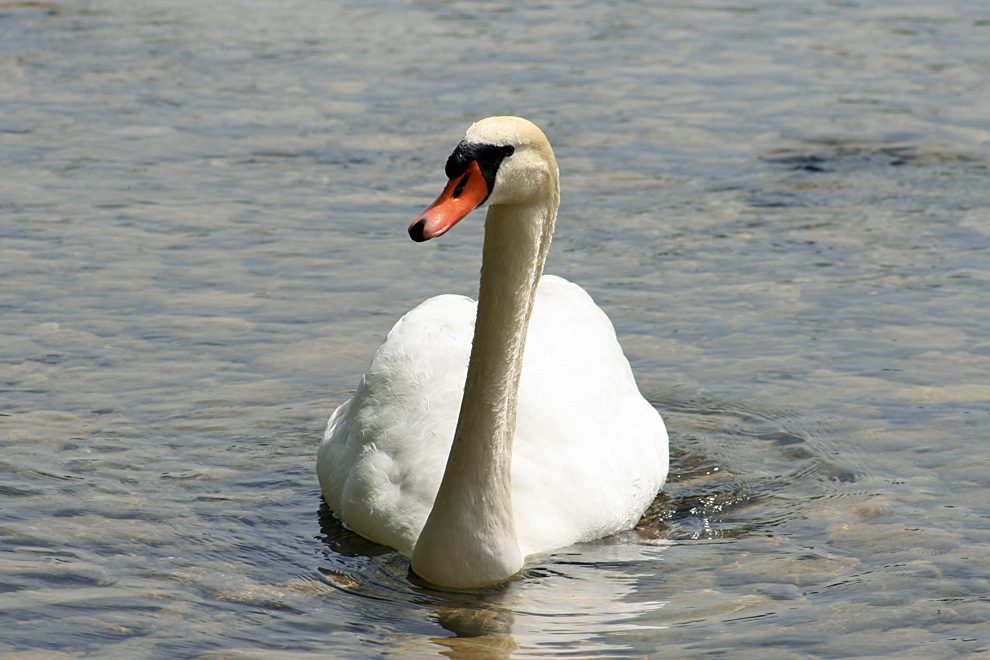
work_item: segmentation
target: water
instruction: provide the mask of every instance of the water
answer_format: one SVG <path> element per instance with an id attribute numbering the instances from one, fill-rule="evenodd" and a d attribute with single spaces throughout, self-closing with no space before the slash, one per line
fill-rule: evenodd
<path id="1" fill-rule="evenodd" d="M 990 13 L 984 3 L 963 1 L 614 3 L 548 1 L 531 7 L 471 2 L 65 2 L 0 4 L 0 360 L 0 658 L 236 658 L 499 657 L 970 658 L 990 655 L 990 451 L 990 304 L 990 171 Z M 478 218 L 423 246 L 408 241 L 404 228 L 440 191 L 444 160 L 469 122 L 500 112 L 524 115 L 542 126 L 557 149 L 564 199 L 548 270 L 583 284 L 611 315 L 643 389 L 667 420 L 672 440 L 672 478 L 638 530 L 557 552 L 505 587 L 459 593 L 433 589 L 410 576 L 405 558 L 350 534 L 322 507 L 313 464 L 327 415 L 350 393 L 378 343 L 402 311 L 438 292 L 474 293 L 482 234 Z"/>

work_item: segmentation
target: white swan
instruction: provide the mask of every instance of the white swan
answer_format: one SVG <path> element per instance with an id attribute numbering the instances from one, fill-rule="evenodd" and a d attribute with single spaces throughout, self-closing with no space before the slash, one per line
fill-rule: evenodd
<path id="1" fill-rule="evenodd" d="M 401 318 L 378 350 L 353 397 L 334 411 L 319 449 L 318 474 L 326 502 L 348 527 L 361 535 L 410 555 L 412 570 L 430 582 L 447 586 L 479 586 L 509 579 L 524 566 L 524 558 L 633 527 L 662 486 L 668 471 L 668 438 L 661 416 L 641 395 L 608 318 L 583 289 L 558 277 L 541 277 L 559 202 L 558 170 L 551 146 L 536 125 L 517 117 L 492 117 L 473 124 L 445 165 L 449 180 L 442 194 L 408 229 L 417 242 L 439 236 L 479 205 L 488 205 L 478 303 L 461 296 L 443 295 L 425 301 Z"/>

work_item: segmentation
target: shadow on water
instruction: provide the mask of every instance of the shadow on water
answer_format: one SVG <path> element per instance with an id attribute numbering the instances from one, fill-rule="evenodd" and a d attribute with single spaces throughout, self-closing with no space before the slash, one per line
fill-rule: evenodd
<path id="1" fill-rule="evenodd" d="M 352 599 L 356 610 L 366 612 L 355 621 L 367 621 L 368 610 L 375 611 L 372 620 L 391 619 L 398 625 L 421 618 L 415 614 L 425 615 L 427 620 L 449 632 L 452 636 L 437 636 L 438 631 L 423 631 L 422 640 L 442 647 L 441 654 L 456 658 L 507 658 L 519 648 L 512 635 L 515 616 L 513 609 L 506 605 L 507 596 L 513 588 L 512 582 L 485 588 L 469 589 L 439 588 L 423 581 L 409 569 L 408 560 L 391 548 L 367 540 L 347 529 L 322 501 L 319 511 L 322 538 L 328 549 L 326 556 L 331 565 L 319 568 L 323 582 Z"/>

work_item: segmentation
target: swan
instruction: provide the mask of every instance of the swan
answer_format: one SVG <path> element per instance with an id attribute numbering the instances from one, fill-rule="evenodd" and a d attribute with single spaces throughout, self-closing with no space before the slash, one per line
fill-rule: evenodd
<path id="1" fill-rule="evenodd" d="M 665 482 L 668 470 L 668 437 L 661 416 L 642 396 L 608 318 L 581 287 L 553 275 L 541 276 L 555 222 L 559 200 L 559 176 L 554 153 L 541 129 L 519 117 L 492 117 L 473 124 L 446 163 L 447 186 L 433 204 L 409 226 L 409 235 L 417 242 L 440 236 L 475 208 L 487 207 L 478 302 L 459 295 L 442 295 L 426 300 L 399 319 L 375 354 L 353 397 L 332 413 L 318 451 L 317 470 L 325 502 L 350 530 L 411 557 L 411 569 L 428 582 L 447 587 L 481 586 L 509 580 L 523 568 L 526 558 L 634 527 Z"/>

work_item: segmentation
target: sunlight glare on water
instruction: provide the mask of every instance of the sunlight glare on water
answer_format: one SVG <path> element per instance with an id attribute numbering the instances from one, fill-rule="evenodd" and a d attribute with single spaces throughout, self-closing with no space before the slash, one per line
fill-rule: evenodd
<path id="1" fill-rule="evenodd" d="M 986 442 L 990 419 L 990 187 L 990 10 L 973 1 L 599 3 L 343 2 L 0 1 L 0 618 L 0 658 L 235 658 L 501 657 L 968 658 L 990 656 L 990 457 Z M 611 317 L 645 396 L 662 412 L 671 434 L 671 477 L 638 529 L 539 558 L 506 586 L 459 592 L 433 588 L 410 574 L 407 558 L 350 533 L 322 504 L 315 471 L 316 447 L 331 411 L 350 396 L 377 345 L 401 313 L 433 294 L 476 292 L 483 223 L 473 215 L 439 240 L 414 245 L 405 229 L 443 187 L 443 163 L 469 123 L 492 114 L 520 114 L 541 125 L 554 146 L 562 174 L 562 207 L 547 270 L 583 285 Z"/>

